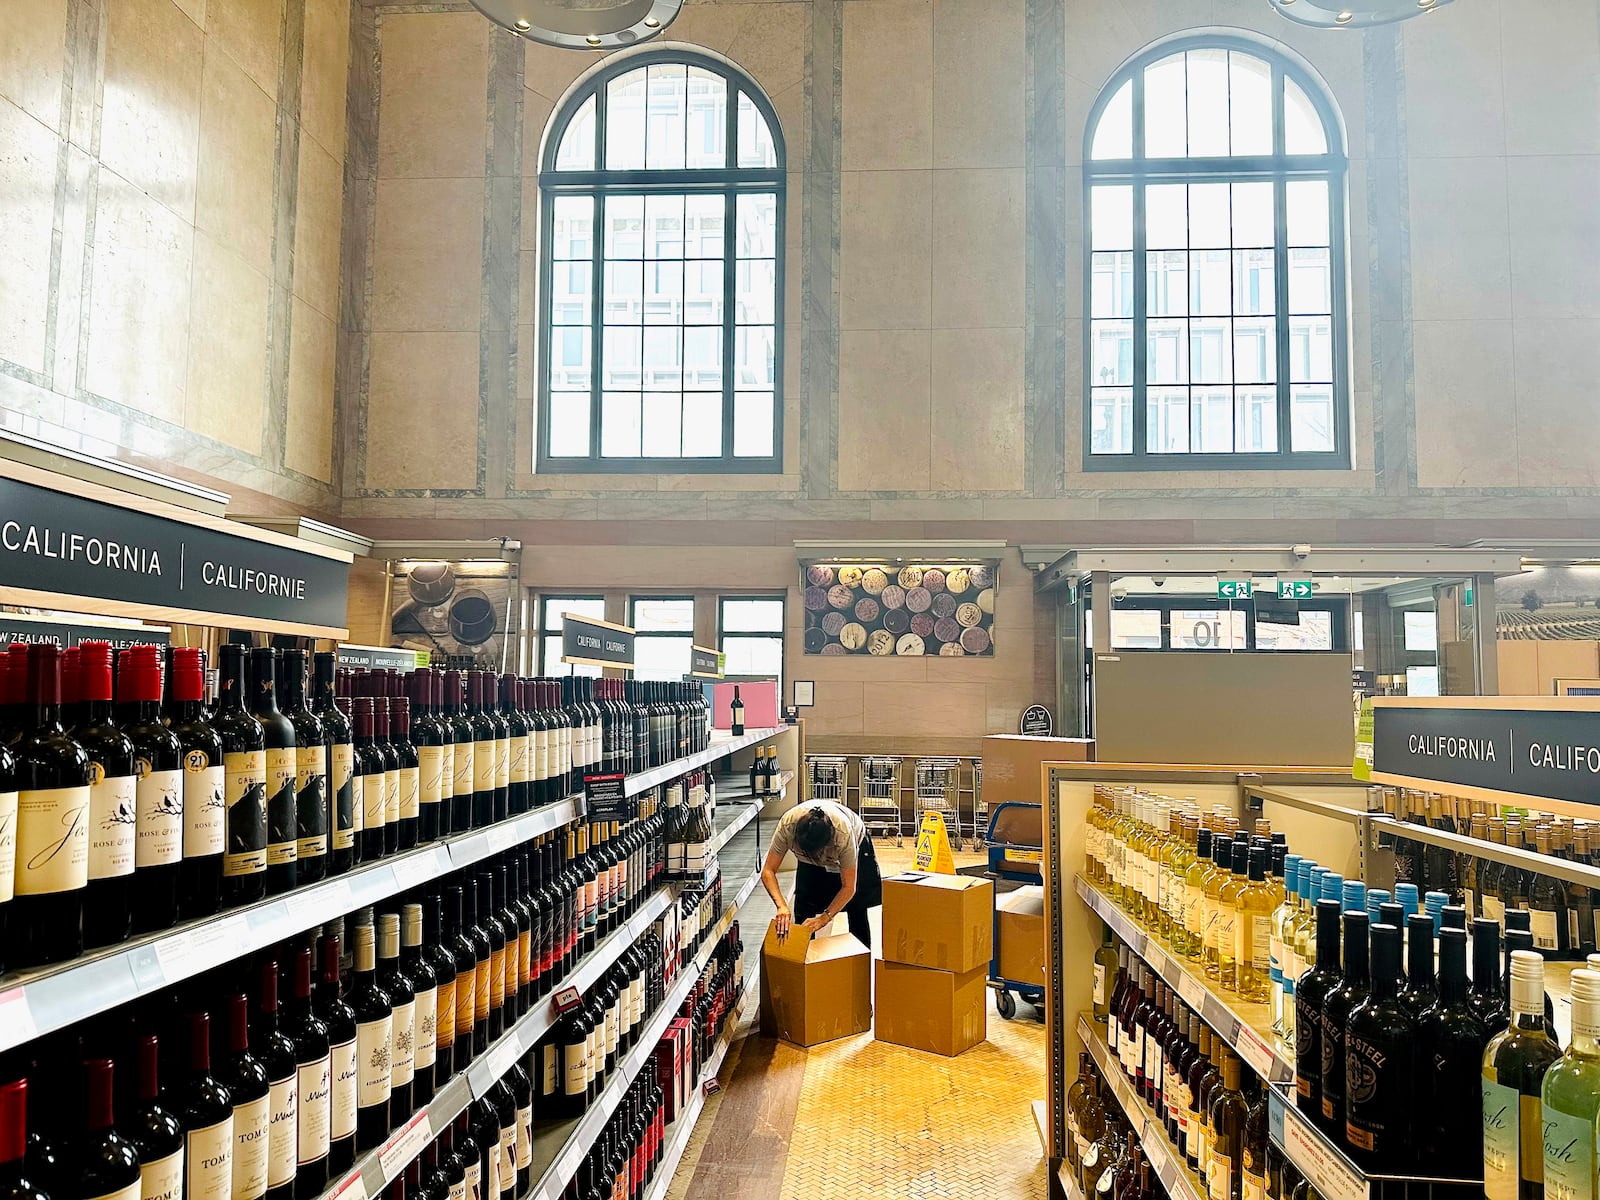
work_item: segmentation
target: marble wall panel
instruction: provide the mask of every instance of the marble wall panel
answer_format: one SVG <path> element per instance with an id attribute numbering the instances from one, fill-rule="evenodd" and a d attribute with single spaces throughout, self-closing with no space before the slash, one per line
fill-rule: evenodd
<path id="1" fill-rule="evenodd" d="M 1507 206 L 1506 159 L 1453 157 L 1413 159 L 1409 169 L 1410 233 L 1413 266 L 1412 305 L 1416 320 L 1505 319 L 1511 315 L 1511 234 Z"/>
<path id="2" fill-rule="evenodd" d="M 68 0 L 11 0 L 0 6 L 0 95 L 57 133 L 64 129 L 62 101 L 65 66 Z"/>
<path id="3" fill-rule="evenodd" d="M 845 171 L 929 168 L 933 161 L 933 32 L 931 0 L 851 0 L 843 5 L 843 68 L 841 165 Z"/>
<path id="4" fill-rule="evenodd" d="M 214 53 L 206 57 L 202 87 L 200 141 L 194 225 L 241 256 L 260 272 L 270 268 L 274 222 L 274 181 L 276 134 L 276 109 L 272 98 L 226 54 Z"/>
<path id="5" fill-rule="evenodd" d="M 1600 154 L 1600 10 L 1586 0 L 1545 0 L 1532 4 L 1500 0 L 1505 114 L 1505 151 L 1508 156 Z"/>
<path id="6" fill-rule="evenodd" d="M 936 331 L 932 334 L 931 439 L 930 484 L 934 491 L 1020 491 L 1024 485 L 1023 332 L 1021 328 Z"/>
<path id="7" fill-rule="evenodd" d="M 927 329 L 904 330 L 845 330 L 840 337 L 839 395 L 839 485 L 842 491 L 921 491 L 930 488 L 931 334 Z"/>
<path id="8" fill-rule="evenodd" d="M 482 287 L 483 185 L 482 179 L 379 179 L 375 219 L 374 264 L 370 308 L 373 329 L 425 331 L 462 331 L 479 329 Z"/>
<path id="9" fill-rule="evenodd" d="M 202 85 L 203 34 L 170 0 L 125 0 L 110 7 L 105 45 L 103 99 L 99 130 L 99 154 L 104 165 L 163 204 L 185 222 L 194 220 Z"/>
<path id="10" fill-rule="evenodd" d="M 295 226 L 294 293 L 297 298 L 309 302 L 330 319 L 338 313 L 340 242 L 344 205 L 342 164 L 330 155 L 315 138 L 305 137 L 300 142 Z"/>
<path id="11" fill-rule="evenodd" d="M 933 0 L 933 77 L 936 81 L 933 114 L 933 166 L 938 167 L 1020 168 L 1025 162 L 1025 120 L 1026 72 L 1019 69 L 1018 52 L 1025 39 L 1025 0 Z"/>
<path id="12" fill-rule="evenodd" d="M 1508 168 L 1508 186 L 1513 300 L 1517 319 L 1546 318 L 1552 319 L 1600 317 L 1600 205 L 1594 201 L 1600 194 L 1600 155 L 1524 157 Z"/>
<path id="13" fill-rule="evenodd" d="M 0 252 L 0 329 L 0 357 L 36 372 L 45 371 L 49 317 L 52 230 L 54 225 L 55 185 L 60 139 L 51 129 L 8 100 L 0 99 Z"/>
<path id="14" fill-rule="evenodd" d="M 1515 415 L 1520 486 L 1532 488 L 1561 487 L 1594 487 L 1600 484 L 1600 407 L 1593 399 L 1600 376 L 1600 319 L 1518 319 L 1513 330 L 1516 371 Z"/>
<path id="15" fill-rule="evenodd" d="M 294 303 L 284 450 L 284 466 L 324 482 L 332 482 L 334 455 L 334 397 L 336 330 L 334 321 L 298 297 Z"/>
<path id="16" fill-rule="evenodd" d="M 489 42 L 494 28 L 476 12 L 444 13 L 386 13 L 380 16 L 381 87 L 378 129 L 378 171 L 381 178 L 482 178 L 485 170 Z"/>
<path id="17" fill-rule="evenodd" d="M 1449 21 L 1430 19 L 1412 21 L 1403 28 L 1403 47 L 1406 88 L 1407 151 L 1414 157 L 1436 157 L 1504 155 L 1506 149 L 1504 76 L 1502 62 L 1502 4 L 1497 0 L 1485 4 L 1455 4 Z"/>
<path id="18" fill-rule="evenodd" d="M 842 177 L 839 265 L 839 321 L 841 329 L 928 329 L 931 319 L 932 173 L 927 171 L 848 171 Z"/>
<path id="19" fill-rule="evenodd" d="M 377 489 L 469 489 L 477 486 L 479 443 L 477 421 L 463 421 L 460 413 L 474 409 L 479 391 L 479 337 L 475 332 L 374 332 L 371 337 L 370 391 L 366 437 L 366 486 Z"/>
<path id="20" fill-rule="evenodd" d="M 305 7 L 304 49 L 304 69 L 301 87 L 300 116 L 302 130 L 336 161 L 344 161 L 347 132 L 347 95 L 350 49 L 350 0 L 309 0 Z"/>
<path id="21" fill-rule="evenodd" d="M 961 329 L 991 327 L 1017 328 L 1024 324 L 1026 288 L 1024 201 L 1025 173 L 1022 169 L 951 169 L 932 172 L 932 207 L 931 324 L 934 329 Z"/>
<path id="22" fill-rule="evenodd" d="M 284 0 L 207 0 L 205 15 L 208 43 L 230 56 L 270 96 L 277 99 L 285 7 Z"/>
<path id="23" fill-rule="evenodd" d="M 1415 331 L 1417 429 L 1421 432 L 1418 447 L 1418 483 L 1424 487 L 1514 487 L 1518 481 L 1520 433 L 1516 413 L 1512 321 L 1504 320 L 1417 321 Z"/>
<path id="24" fill-rule="evenodd" d="M 267 395 L 267 338 L 268 278 L 219 242 L 201 232 L 195 236 L 188 367 L 183 425 L 188 429 L 251 454 L 260 454 Z"/>

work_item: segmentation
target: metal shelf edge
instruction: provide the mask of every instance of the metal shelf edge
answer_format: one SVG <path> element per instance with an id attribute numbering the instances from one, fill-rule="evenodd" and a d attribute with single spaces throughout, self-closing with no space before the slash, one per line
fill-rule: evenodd
<path id="1" fill-rule="evenodd" d="M 715 741 L 705 750 L 627 777 L 625 784 L 625 795 L 632 796 L 689 771 L 716 761 L 738 751 L 782 734 L 789 726 L 749 731 L 737 738 L 731 737 L 724 741 Z"/>

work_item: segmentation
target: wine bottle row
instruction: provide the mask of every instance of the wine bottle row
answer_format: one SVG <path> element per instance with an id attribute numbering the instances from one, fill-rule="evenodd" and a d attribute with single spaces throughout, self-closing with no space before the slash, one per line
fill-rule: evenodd
<path id="1" fill-rule="evenodd" d="M 214 709 L 204 701 L 204 657 L 200 650 L 133 646 L 113 659 L 110 644 L 90 641 L 64 651 L 51 644 L 14 645 L 0 659 L 0 969 L 34 967 L 286 891 L 446 836 L 482 827 L 566 798 L 594 771 L 644 769 L 702 749 L 709 743 L 705 706 L 697 688 L 621 681 L 524 679 L 478 671 L 336 672 L 334 654 L 225 645 L 220 652 L 220 689 Z"/>
<path id="2" fill-rule="evenodd" d="M 755 796 L 778 795 L 782 789 L 782 771 L 778 763 L 776 746 L 757 747 L 749 772 L 749 786 L 751 794 Z"/>

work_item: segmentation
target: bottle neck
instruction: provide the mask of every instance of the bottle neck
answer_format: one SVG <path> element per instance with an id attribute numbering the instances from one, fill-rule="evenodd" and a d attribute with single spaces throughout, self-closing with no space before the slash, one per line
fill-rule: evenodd
<path id="1" fill-rule="evenodd" d="M 113 1070 L 112 1061 L 108 1059 L 98 1059 L 85 1062 L 86 1082 L 86 1104 L 85 1127 L 88 1132 L 93 1133 L 111 1129 L 114 1124 L 113 1085 Z"/>

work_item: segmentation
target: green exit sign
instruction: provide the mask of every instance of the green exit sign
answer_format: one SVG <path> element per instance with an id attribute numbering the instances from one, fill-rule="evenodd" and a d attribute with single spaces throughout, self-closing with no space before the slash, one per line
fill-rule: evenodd
<path id="1" fill-rule="evenodd" d="M 1277 595 L 1281 599 L 1305 600 L 1313 597 L 1313 583 L 1309 580 L 1289 580 L 1279 579 L 1277 585 Z"/>
<path id="2" fill-rule="evenodd" d="M 1251 581 L 1246 579 L 1236 580 L 1219 579 L 1217 586 L 1217 599 L 1235 599 L 1250 598 L 1253 593 L 1253 586 Z"/>

